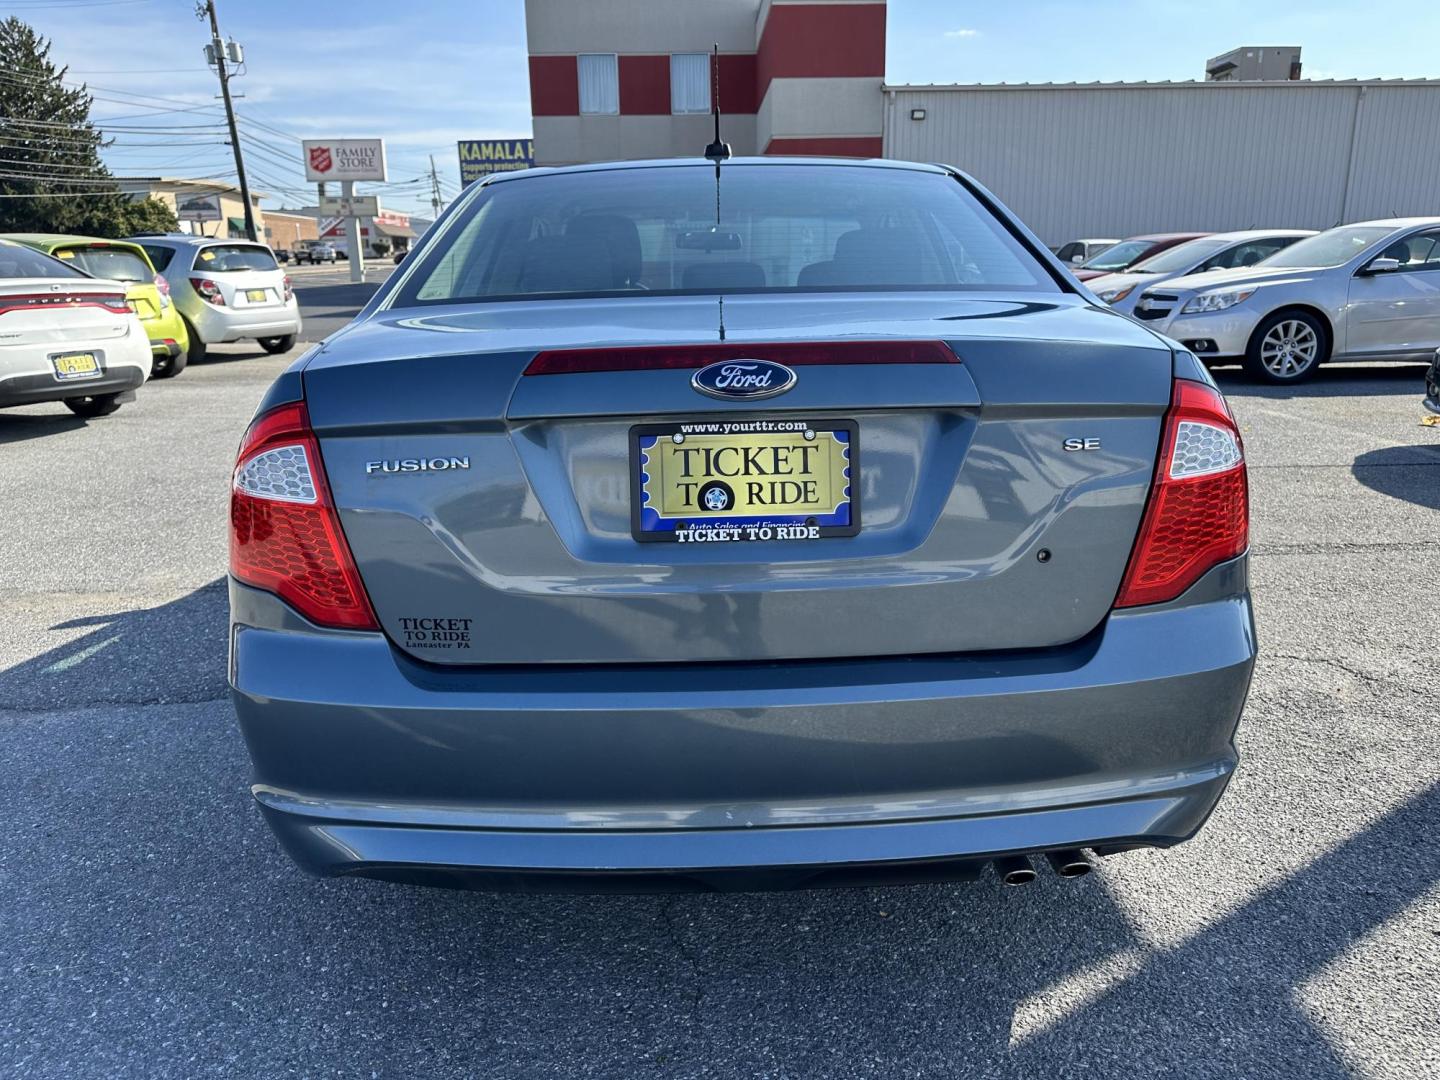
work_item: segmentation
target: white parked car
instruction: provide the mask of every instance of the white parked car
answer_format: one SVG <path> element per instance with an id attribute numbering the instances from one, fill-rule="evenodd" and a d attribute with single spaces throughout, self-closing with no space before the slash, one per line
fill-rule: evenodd
<path id="1" fill-rule="evenodd" d="M 138 316 L 129 308 L 123 283 L 90 277 L 39 251 L 0 239 L 0 408 L 62 400 L 77 416 L 96 417 L 111 414 L 148 378 L 152 363 L 151 345 Z"/>
<path id="2" fill-rule="evenodd" d="M 1120 242 L 1117 238 L 1099 239 L 1090 238 L 1073 240 L 1053 249 L 1060 260 L 1068 265 L 1081 265 L 1092 257 Z"/>
<path id="3" fill-rule="evenodd" d="M 1440 345 L 1440 216 L 1370 221 L 1341 226 L 1299 241 L 1252 268 L 1214 271 L 1178 278 L 1142 290 L 1133 316 L 1183 344 L 1205 360 L 1239 360 L 1253 377 L 1267 382 L 1292 383 L 1307 378 L 1328 359 L 1417 361 L 1430 359 Z"/>
<path id="4" fill-rule="evenodd" d="M 1220 269 L 1249 268 L 1305 237 L 1315 235 L 1315 230 L 1272 229 L 1238 231 L 1208 235 L 1178 245 L 1140 262 L 1129 269 L 1090 280 L 1086 284 L 1103 301 L 1124 314 L 1132 314 L 1143 288 L 1185 275 Z"/>
<path id="5" fill-rule="evenodd" d="M 171 285 L 171 298 L 186 322 L 190 341 L 188 361 L 202 360 L 209 344 L 255 339 L 268 353 L 283 353 L 293 347 L 303 324 L 290 280 L 267 245 L 246 241 L 212 238 L 175 233 L 130 238 L 145 249 L 156 269 Z"/>

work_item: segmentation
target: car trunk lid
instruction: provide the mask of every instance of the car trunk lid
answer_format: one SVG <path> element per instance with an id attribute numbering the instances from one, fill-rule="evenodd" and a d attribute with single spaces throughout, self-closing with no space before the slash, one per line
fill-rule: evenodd
<path id="1" fill-rule="evenodd" d="M 766 346 L 803 343 L 822 362 L 797 364 L 798 382 L 782 396 L 756 401 L 720 400 L 695 391 L 696 357 L 680 367 L 534 374 L 540 352 L 595 346 L 718 346 L 720 310 L 715 298 L 497 303 L 440 314 L 419 310 L 391 312 L 346 331 L 343 349 L 320 354 L 304 372 L 307 398 L 342 521 L 381 624 L 399 649 L 439 664 L 750 661 L 1034 648 L 1076 640 L 1097 626 L 1113 603 L 1144 505 L 1171 380 L 1170 352 L 1157 338 L 1124 319 L 1069 298 L 1043 302 L 872 295 L 729 298 L 723 302 L 724 345 L 766 359 Z M 731 425 L 757 420 L 851 432 L 858 532 L 734 542 L 642 542 L 636 535 L 643 438 L 658 425 Z M 863 351 L 869 342 L 943 342 L 959 362 L 825 363 L 824 352 Z"/>

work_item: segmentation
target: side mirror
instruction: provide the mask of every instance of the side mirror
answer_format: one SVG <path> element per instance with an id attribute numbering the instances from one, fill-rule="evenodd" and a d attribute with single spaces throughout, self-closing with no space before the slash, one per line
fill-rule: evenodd
<path id="1" fill-rule="evenodd" d="M 1377 274 L 1393 272 L 1400 269 L 1401 264 L 1398 259 L 1387 257 L 1377 257 L 1360 270 L 1360 275 L 1365 276 L 1371 276 Z"/>
<path id="2" fill-rule="evenodd" d="M 1070 260 L 1071 264 L 1076 265 L 1082 265 L 1085 261 L 1085 256 L 1082 254 L 1073 255 Z"/>

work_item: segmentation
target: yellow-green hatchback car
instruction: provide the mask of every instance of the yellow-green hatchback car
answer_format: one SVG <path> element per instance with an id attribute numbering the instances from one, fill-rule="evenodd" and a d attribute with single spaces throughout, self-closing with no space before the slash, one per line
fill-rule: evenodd
<path id="1" fill-rule="evenodd" d="M 93 277 L 119 281 L 125 285 L 127 302 L 139 317 L 152 345 L 152 378 L 167 378 L 179 374 L 186 365 L 189 340 L 184 320 L 171 300 L 169 283 L 154 268 L 143 248 L 134 242 L 71 235 L 38 234 L 7 234 L 5 238 L 45 252 Z"/>

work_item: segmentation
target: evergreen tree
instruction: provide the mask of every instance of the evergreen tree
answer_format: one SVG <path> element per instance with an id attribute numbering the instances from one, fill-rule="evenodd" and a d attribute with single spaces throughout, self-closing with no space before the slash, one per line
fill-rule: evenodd
<path id="1" fill-rule="evenodd" d="M 0 232 L 51 232 L 119 236 L 140 228 L 173 228 L 175 219 L 167 207 L 150 198 L 135 204 L 121 194 L 98 152 L 109 143 L 90 121 L 92 98 L 85 87 L 67 87 L 64 82 L 67 69 L 50 61 L 50 42 L 14 16 L 0 20 Z"/>

